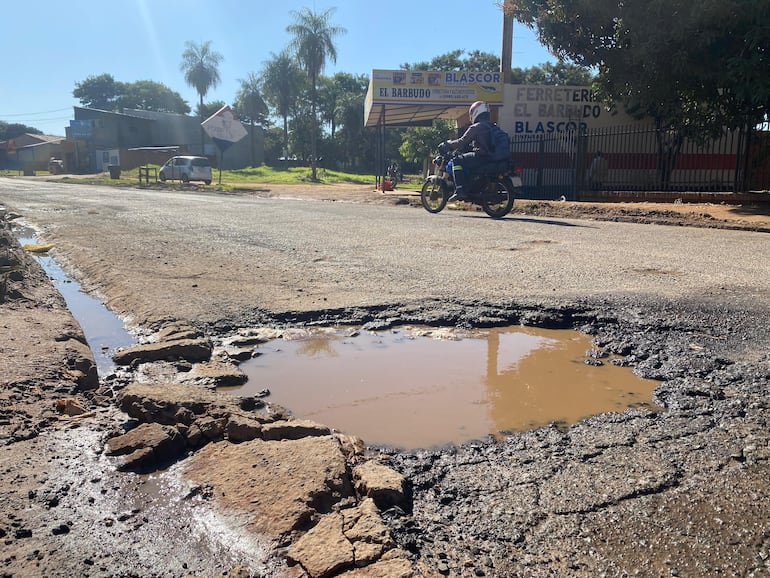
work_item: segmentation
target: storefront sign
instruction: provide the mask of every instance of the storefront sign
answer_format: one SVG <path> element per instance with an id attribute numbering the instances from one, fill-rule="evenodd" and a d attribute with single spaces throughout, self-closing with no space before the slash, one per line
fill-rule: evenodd
<path id="1" fill-rule="evenodd" d="M 369 93 L 372 101 L 375 104 L 427 104 L 450 105 L 470 103 L 480 99 L 492 104 L 501 104 L 503 100 L 502 75 L 498 72 L 454 71 L 373 70 Z"/>
<path id="2" fill-rule="evenodd" d="M 599 101 L 597 95 L 589 87 L 578 86 L 507 85 L 505 89 L 505 105 L 503 115 L 506 127 L 510 127 L 513 134 L 541 134 L 559 132 L 567 132 L 605 126 L 632 123 L 633 119 L 624 114 L 620 114 L 616 109 L 609 109 Z"/>

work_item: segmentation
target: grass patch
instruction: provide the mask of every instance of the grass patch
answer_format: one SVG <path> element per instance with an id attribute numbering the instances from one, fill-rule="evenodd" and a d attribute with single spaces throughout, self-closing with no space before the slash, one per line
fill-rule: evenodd
<path id="1" fill-rule="evenodd" d="M 311 178 L 312 173 L 309 167 L 274 168 L 267 166 L 261 166 L 235 170 L 222 170 L 222 181 L 234 184 L 252 183 L 257 184 L 305 184 L 313 182 Z M 356 184 L 372 184 L 376 178 L 372 175 L 349 173 L 317 168 L 317 183 L 324 184 L 337 184 L 341 183 Z M 215 168 L 212 175 L 218 182 L 219 171 Z"/>
<path id="2" fill-rule="evenodd" d="M 218 168 L 212 169 L 212 185 L 223 189 L 240 188 L 251 185 L 270 184 L 348 184 L 373 185 L 375 181 L 375 176 L 370 174 L 348 173 L 321 168 L 317 168 L 317 181 L 312 180 L 310 167 L 275 168 L 267 166 L 262 166 L 233 170 L 223 170 L 221 174 L 222 185 L 219 185 L 220 175 Z M 61 182 L 112 185 L 138 183 L 139 177 L 139 168 L 128 170 L 122 170 L 120 179 L 111 179 L 108 172 L 89 175 L 65 176 L 60 178 Z M 19 176 L 19 171 L 0 171 L 1 176 Z M 36 171 L 36 175 L 41 177 L 48 176 L 47 171 Z M 160 165 L 148 165 L 159 170 Z"/>

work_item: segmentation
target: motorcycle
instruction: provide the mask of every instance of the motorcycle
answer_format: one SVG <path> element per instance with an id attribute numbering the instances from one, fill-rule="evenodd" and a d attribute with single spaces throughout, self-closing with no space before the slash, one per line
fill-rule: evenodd
<path id="1" fill-rule="evenodd" d="M 522 189 L 522 170 L 510 158 L 499 161 L 492 161 L 474 169 L 468 180 L 465 202 L 480 205 L 486 214 L 495 219 L 500 219 L 512 210 L 516 194 Z M 433 159 L 434 173 L 426 178 L 421 191 L 421 203 L 429 213 L 438 213 L 444 209 L 456 189 L 452 173 L 446 168 L 453 155 L 444 147 L 439 147 L 439 154 Z"/>

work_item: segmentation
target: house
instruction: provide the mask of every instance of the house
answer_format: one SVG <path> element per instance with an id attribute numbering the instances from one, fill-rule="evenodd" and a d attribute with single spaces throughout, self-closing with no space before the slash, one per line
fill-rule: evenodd
<path id="1" fill-rule="evenodd" d="M 180 114 L 140 110 L 125 110 L 121 113 L 82 107 L 74 107 L 74 118 L 66 129 L 68 141 L 84 142 L 88 161 L 88 172 L 106 172 L 110 165 L 120 165 L 124 170 L 147 164 L 161 164 L 174 154 L 189 154 L 210 156 L 213 165 L 228 169 L 236 169 L 260 165 L 264 157 L 264 144 L 262 128 L 246 126 L 247 136 L 230 147 L 222 154 L 211 139 L 202 131 L 199 118 Z"/>
<path id="2" fill-rule="evenodd" d="M 7 141 L 0 142 L 0 168 L 15 170 L 23 170 L 27 173 L 33 173 L 38 170 L 48 170 L 50 158 L 63 160 L 68 171 L 78 172 L 78 168 L 83 169 L 87 160 L 85 156 L 85 143 L 76 141 L 68 141 L 65 137 L 59 136 L 25 133 Z"/>

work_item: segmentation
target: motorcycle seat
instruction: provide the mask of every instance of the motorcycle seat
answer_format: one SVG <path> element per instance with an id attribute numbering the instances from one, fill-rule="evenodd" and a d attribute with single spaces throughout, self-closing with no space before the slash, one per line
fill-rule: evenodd
<path id="1" fill-rule="evenodd" d="M 507 171 L 509 167 L 509 161 L 504 159 L 504 160 L 495 161 L 491 161 L 479 166 L 476 170 L 481 173 L 499 173 Z"/>

